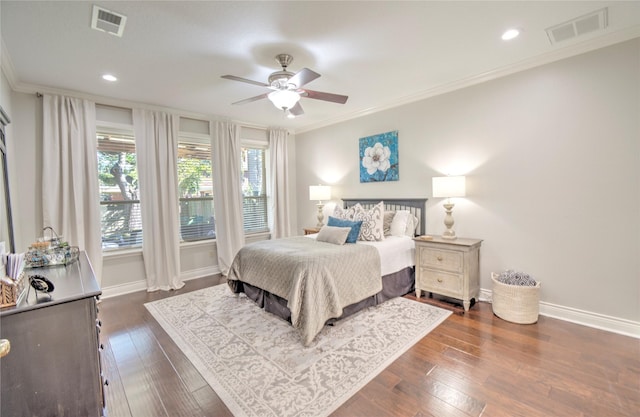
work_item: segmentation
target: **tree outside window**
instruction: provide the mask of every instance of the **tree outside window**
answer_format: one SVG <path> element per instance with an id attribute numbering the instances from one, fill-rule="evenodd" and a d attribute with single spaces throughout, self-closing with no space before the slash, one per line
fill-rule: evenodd
<path id="1" fill-rule="evenodd" d="M 142 245 L 142 226 L 140 210 L 138 187 L 138 178 L 135 147 L 135 141 L 132 135 L 119 134 L 97 133 L 97 146 L 98 172 L 100 196 L 102 241 L 103 249 L 111 249 L 138 246 Z"/>
<path id="2" fill-rule="evenodd" d="M 213 192 L 211 154 L 211 144 L 189 142 L 181 140 L 178 146 L 178 160 L 177 164 L 180 210 L 180 226 L 181 236 L 184 241 L 191 241 L 216 238 L 213 199 Z"/>

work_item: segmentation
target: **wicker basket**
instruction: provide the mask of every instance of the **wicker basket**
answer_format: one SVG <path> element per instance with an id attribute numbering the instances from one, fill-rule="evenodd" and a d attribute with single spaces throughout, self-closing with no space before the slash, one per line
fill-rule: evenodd
<path id="1" fill-rule="evenodd" d="M 540 282 L 537 282 L 535 286 L 522 286 L 505 284 L 497 280 L 499 274 L 492 273 L 493 288 L 492 301 L 492 306 L 494 314 L 503 319 L 514 323 L 523 324 L 531 324 L 537 322 L 539 313 L 539 296 Z"/>
<path id="2" fill-rule="evenodd" d="M 19 298 L 25 287 L 25 276 L 24 271 L 15 282 L 10 285 L 0 281 L 0 308 L 14 306 L 16 305 Z"/>

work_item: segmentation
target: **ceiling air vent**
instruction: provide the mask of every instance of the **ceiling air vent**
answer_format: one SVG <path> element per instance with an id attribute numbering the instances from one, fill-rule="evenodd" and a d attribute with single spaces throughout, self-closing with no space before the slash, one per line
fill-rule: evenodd
<path id="1" fill-rule="evenodd" d="M 558 25 L 547 28 L 546 31 L 552 45 L 553 44 L 592 32 L 603 30 L 607 27 L 607 8 L 602 9 Z"/>
<path id="2" fill-rule="evenodd" d="M 121 37 L 123 33 L 126 21 L 126 16 L 113 12 L 95 5 L 94 4 L 92 16 L 91 28 Z"/>

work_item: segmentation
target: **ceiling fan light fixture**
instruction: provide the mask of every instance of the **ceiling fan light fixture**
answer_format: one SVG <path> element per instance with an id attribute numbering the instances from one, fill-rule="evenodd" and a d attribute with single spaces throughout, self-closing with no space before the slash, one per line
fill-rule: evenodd
<path id="1" fill-rule="evenodd" d="M 300 95 L 294 91 L 288 90 L 277 90 L 272 92 L 268 96 L 269 100 L 273 103 L 275 107 L 282 110 L 291 109 L 300 99 Z"/>

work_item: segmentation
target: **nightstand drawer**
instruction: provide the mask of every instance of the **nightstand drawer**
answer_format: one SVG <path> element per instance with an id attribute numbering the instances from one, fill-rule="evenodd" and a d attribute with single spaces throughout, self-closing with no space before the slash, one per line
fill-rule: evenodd
<path id="1" fill-rule="evenodd" d="M 428 247 L 420 247 L 420 266 L 440 269 L 459 273 L 463 271 L 463 253 L 446 250 L 441 250 Z"/>
<path id="2" fill-rule="evenodd" d="M 456 295 L 462 293 L 464 280 L 462 275 L 432 270 L 424 268 L 420 268 L 420 276 L 418 284 L 421 289 L 426 289 L 431 292 L 441 293 L 448 295 Z"/>

